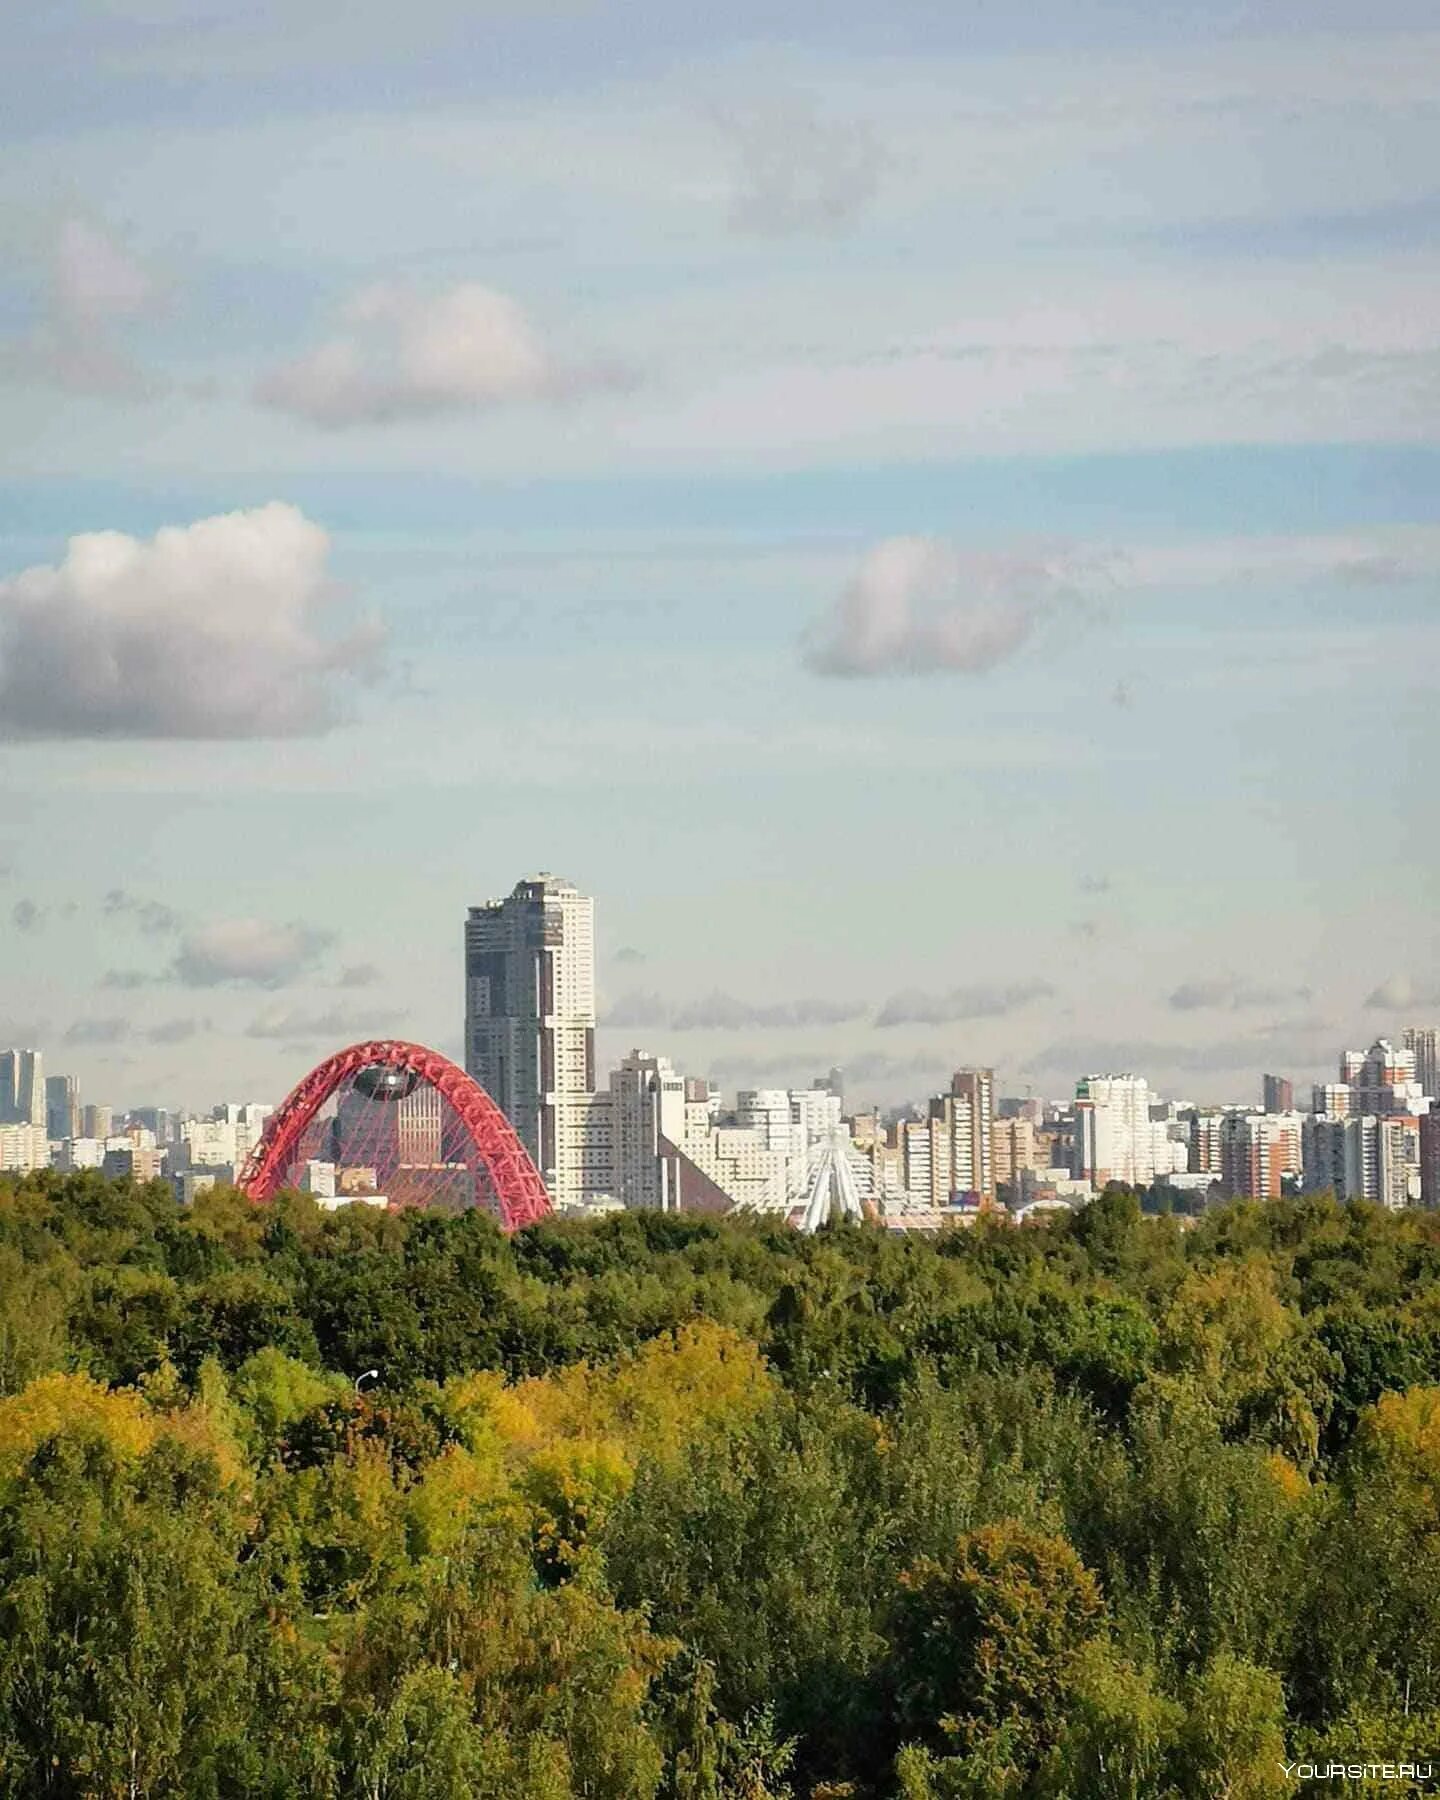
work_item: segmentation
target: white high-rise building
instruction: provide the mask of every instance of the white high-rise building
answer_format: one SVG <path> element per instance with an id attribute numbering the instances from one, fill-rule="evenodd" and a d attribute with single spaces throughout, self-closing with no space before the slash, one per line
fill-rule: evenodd
<path id="1" fill-rule="evenodd" d="M 608 1102 L 613 1174 L 606 1188 L 628 1208 L 661 1209 L 669 1204 L 663 1162 L 669 1146 L 681 1147 L 686 1136 L 685 1080 L 666 1058 L 634 1048 L 609 1075 L 608 1094 L 596 1098 Z"/>
<path id="2" fill-rule="evenodd" d="M 982 1200 L 994 1199 L 995 1190 L 993 1144 L 994 1106 L 994 1071 L 985 1067 L 955 1070 L 952 1076 L 948 1105 L 950 1129 L 951 1187 L 955 1192 L 979 1194 Z"/>
<path id="3" fill-rule="evenodd" d="M 753 1131 L 765 1148 L 784 1159 L 789 1183 L 794 1188 L 802 1181 L 809 1146 L 804 1126 L 796 1114 L 795 1096 L 788 1090 L 740 1090 L 736 1096 L 735 1123 L 741 1129 Z"/>
<path id="4" fill-rule="evenodd" d="M 790 1090 L 791 1119 L 801 1130 L 807 1152 L 815 1145 L 828 1139 L 842 1125 L 843 1099 L 837 1088 L 813 1087 L 805 1090 Z"/>
<path id="5" fill-rule="evenodd" d="M 50 1167 L 50 1141 L 44 1124 L 12 1123 L 0 1126 L 0 1171 L 26 1173 Z"/>
<path id="6" fill-rule="evenodd" d="M 1425 1095 L 1440 1102 L 1440 1028 L 1433 1027 L 1413 1027 L 1405 1029 L 1403 1037 L 1404 1048 L 1414 1057 L 1414 1077 Z"/>
<path id="7" fill-rule="evenodd" d="M 791 1164 L 783 1154 L 769 1148 L 754 1129 L 715 1125 L 703 1105 L 687 1106 L 686 1133 L 679 1147 L 685 1160 L 697 1170 L 730 1205 L 745 1210 L 784 1211 L 791 1192 Z"/>
<path id="8" fill-rule="evenodd" d="M 519 882 L 509 897 L 469 909 L 465 930 L 466 1010 L 465 1067 L 504 1111 L 534 1160 L 557 1207 L 578 1205 L 588 1188 L 586 1144 L 594 1141 L 593 1121 L 595 1001 L 594 984 L 594 902 L 570 883 L 545 873 Z"/>
<path id="9" fill-rule="evenodd" d="M 1146 1079 L 1130 1074 L 1088 1076 L 1077 1085 L 1072 1173 L 1100 1188 L 1112 1180 L 1146 1186 L 1154 1180 L 1154 1138 L 1150 1116 L 1150 1093 Z"/>
<path id="10" fill-rule="evenodd" d="M 0 1124 L 46 1127 L 46 1100 L 42 1052 L 32 1049 L 12 1049 L 0 1053 Z"/>

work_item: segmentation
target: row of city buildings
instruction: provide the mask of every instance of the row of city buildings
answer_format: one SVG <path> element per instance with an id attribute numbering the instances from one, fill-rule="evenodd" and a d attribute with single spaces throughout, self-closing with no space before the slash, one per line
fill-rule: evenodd
<path id="1" fill-rule="evenodd" d="M 741 1090 L 728 1105 L 714 1084 L 679 1070 L 667 1056 L 636 1047 L 600 1078 L 596 1069 L 595 901 L 567 881 L 545 874 L 521 881 L 507 897 L 469 909 L 464 932 L 466 1069 L 501 1106 L 530 1152 L 559 1211 L 583 1212 L 622 1207 L 717 1212 L 735 1209 L 816 1217 L 816 1188 L 840 1165 L 846 1189 L 872 1216 L 918 1228 L 1003 1203 L 1018 1211 L 1075 1204 L 1112 1180 L 1207 1199 L 1326 1189 L 1390 1206 L 1440 1205 L 1440 1108 L 1435 1108 L 1440 1033 L 1428 1027 L 1339 1056 L 1336 1081 L 1314 1087 L 1308 1111 L 1299 1109 L 1289 1080 L 1267 1074 L 1259 1104 L 1209 1108 L 1161 1097 L 1136 1073 L 1087 1075 L 1063 1105 L 998 1095 L 991 1068 L 959 1067 L 941 1094 L 886 1114 L 847 1106 L 842 1072 L 834 1068 L 806 1088 Z M 73 1077 L 45 1074 L 38 1049 L 0 1052 L 0 1169 L 93 1168 L 145 1178 L 168 1174 L 186 1199 L 211 1182 L 233 1180 L 262 1132 L 268 1106 L 226 1103 L 202 1117 L 146 1107 L 114 1119 L 107 1107 L 82 1105 Z M 364 1195 L 366 1170 L 346 1167 L 346 1118 L 342 1104 L 326 1156 L 313 1155 L 299 1178 L 323 1201 Z M 437 1095 L 425 1088 L 398 1102 L 399 1163 L 408 1129 L 418 1144 L 440 1133 Z"/>
<path id="2" fill-rule="evenodd" d="M 64 1170 L 96 1169 L 108 1175 L 146 1180 L 170 1176 L 184 1199 L 218 1182 L 232 1182 L 261 1134 L 271 1108 L 261 1103 L 221 1103 L 202 1116 L 161 1107 L 141 1107 L 118 1115 L 110 1105 L 81 1103 L 76 1077 L 44 1074 L 43 1052 L 35 1048 L 0 1051 L 0 1171 L 27 1172 L 53 1167 Z"/>
<path id="3" fill-rule="evenodd" d="M 1287 1191 L 1327 1189 L 1391 1206 L 1440 1205 L 1437 1128 L 1429 1113 L 1436 1095 L 1438 1031 L 1432 1027 L 1407 1030 L 1402 1048 L 1380 1039 L 1367 1051 L 1343 1051 L 1334 1081 L 1315 1088 L 1309 1113 L 1298 1111 L 1290 1081 L 1267 1074 L 1259 1105 L 1209 1108 L 1163 1099 L 1135 1074 L 1094 1074 L 1080 1080 L 1072 1104 L 1048 1108 L 1039 1100 L 996 1098 L 993 1070 L 963 1067 L 925 1106 L 887 1117 L 846 1110 L 839 1070 L 800 1090 L 742 1090 L 728 1111 L 710 1083 L 687 1077 L 662 1056 L 635 1049 L 600 1084 L 596 1078 L 594 901 L 568 882 L 542 874 L 518 884 L 508 897 L 471 908 L 465 926 L 466 1066 L 514 1122 L 562 1210 L 613 1204 L 685 1209 L 728 1205 L 774 1211 L 798 1204 L 819 1154 L 840 1140 L 861 1192 L 883 1210 L 936 1213 L 973 1210 L 1003 1198 L 1016 1206 L 1069 1204 L 1113 1181 L 1221 1196 L 1276 1197 Z"/>

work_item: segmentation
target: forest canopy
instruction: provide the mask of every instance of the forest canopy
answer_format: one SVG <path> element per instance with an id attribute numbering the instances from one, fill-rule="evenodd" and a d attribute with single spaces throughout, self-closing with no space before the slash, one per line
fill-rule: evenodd
<path id="1" fill-rule="evenodd" d="M 549 1221 L 507 1240 L 487 1216 L 322 1209 L 294 1194 L 262 1208 L 220 1189 L 182 1210 L 167 1188 L 85 1174 L 0 1179 L 0 1796 L 364 1796 L 379 1800 L 894 1800 L 1258 1796 L 1366 1790 L 1363 1779 L 1306 1785 L 1302 1762 L 1423 1762 L 1440 1744 L 1440 1217 L 1306 1197 L 1154 1219 L 1118 1187 L 1075 1214 L 922 1236 L 626 1212 L 597 1222 Z M 1418 1776 L 1384 1783 L 1390 1794 L 1429 1790 Z"/>

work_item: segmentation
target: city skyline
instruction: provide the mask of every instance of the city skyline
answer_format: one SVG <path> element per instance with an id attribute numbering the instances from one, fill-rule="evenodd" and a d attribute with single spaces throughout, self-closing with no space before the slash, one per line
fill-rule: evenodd
<path id="1" fill-rule="evenodd" d="M 1440 539 L 1440 212 L 1433 195 L 1435 26 L 1417 0 L 1237 10 L 1223 21 L 1176 6 L 897 7 L 748 8 L 691 18 L 647 0 L 616 19 L 579 5 L 386 8 L 67 0 L 27 26 L 0 83 L 0 1043 L 31 1044 L 106 1103 L 281 1093 L 318 1053 L 371 1032 L 403 1032 L 464 1061 L 453 920 L 526 869 L 559 868 L 597 898 L 598 1057 L 609 1067 L 638 1040 L 732 1086 L 798 1080 L 840 1062 L 882 1103 L 928 1092 L 956 1066 L 992 1067 L 1008 1090 L 1062 1091 L 1088 1068 L 1132 1069 L 1203 1101 L 1251 1095 L 1264 1071 L 1308 1085 L 1330 1072 L 1335 1044 L 1367 1044 L 1440 1012 L 1440 854 L 1422 811 L 1434 757 Z"/>
<path id="2" fill-rule="evenodd" d="M 631 982 L 647 973 L 645 957 L 629 946 L 611 954 L 596 943 L 595 899 L 561 876 L 524 875 L 511 900 L 471 906 L 464 954 L 452 964 L 452 1007 L 462 1029 L 427 1035 L 412 1028 L 403 1010 L 368 1004 L 378 972 L 366 965 L 341 967 L 328 981 L 318 970 L 335 952 L 334 936 L 293 924 L 269 930 L 260 921 L 236 921 L 192 934 L 167 907 L 110 892 L 101 910 L 139 915 L 153 950 L 171 943 L 169 968 L 128 972 L 103 984 L 118 990 L 202 988 L 235 1011 L 238 995 L 288 996 L 297 985 L 316 998 L 310 1011 L 272 998 L 223 1049 L 218 1086 L 199 1074 L 154 1085 L 138 1074 L 114 1080 L 115 1071 L 135 1067 L 134 1049 L 190 1048 L 200 1034 L 181 1020 L 142 1031 L 70 1030 L 56 1041 L 34 1031 L 0 1038 L 44 1055 L 90 1095 L 99 1087 L 116 1114 L 160 1101 L 203 1111 L 220 1092 L 278 1099 L 317 1055 L 366 1036 L 429 1041 L 491 1088 L 483 1056 L 466 1049 L 465 1017 L 472 985 L 457 1005 L 454 968 L 469 963 L 477 918 L 516 903 L 521 888 L 564 890 L 584 906 L 583 1001 L 581 1050 L 591 1077 L 639 1047 L 660 1049 L 691 1073 L 719 1079 L 726 1088 L 804 1086 L 822 1069 L 843 1070 L 867 1104 L 890 1106 L 921 1100 L 939 1078 L 1015 1026 L 1011 1013 L 1052 1014 L 1056 993 L 1042 982 L 983 983 L 941 992 L 914 987 L 868 1003 L 828 997 L 750 1002 L 715 989 L 669 1006 L 652 990 L 632 985 L 608 999 L 594 978 L 598 967 Z M 1414 1022 L 1438 1008 L 1406 989 L 1381 987 L 1353 1012 L 1361 1028 L 1320 1044 L 1321 1026 L 1308 1023 L 1310 1061 L 1290 1059 L 1283 1077 L 1268 1066 L 1303 1040 L 1277 1031 L 1240 1032 L 1191 1054 L 1163 1044 L 1079 1032 L 1040 1057 L 986 1058 L 996 1074 L 996 1092 L 1064 1098 L 1087 1075 L 1143 1071 L 1153 1087 L 1205 1106 L 1249 1105 L 1274 1082 L 1302 1094 L 1336 1077 L 1338 1044 L 1414 1039 L 1432 1087 L 1437 1027 Z M 1241 1014 L 1251 1000 L 1231 995 L 1243 985 L 1228 977 L 1204 989 L 1176 988 L 1168 1002 L 1181 1015 L 1219 1009 Z M 245 1065 L 248 1039 L 267 1040 L 279 1082 L 229 1077 Z M 889 1048 L 904 1024 L 924 1047 L 901 1056 Z M 748 1037 L 765 1045 L 766 1055 L 748 1055 L 731 1047 Z"/>

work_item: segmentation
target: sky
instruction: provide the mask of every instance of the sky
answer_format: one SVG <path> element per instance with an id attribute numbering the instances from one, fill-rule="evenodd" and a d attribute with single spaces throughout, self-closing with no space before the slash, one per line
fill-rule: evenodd
<path id="1" fill-rule="evenodd" d="M 1003 1091 L 1064 1097 L 1083 1073 L 1132 1069 L 1175 1098 L 1257 1099 L 1261 1071 L 1323 1078 L 1342 1049 L 1440 1018 L 1440 847 L 1435 796 L 1440 582 L 1440 29 L 1421 0 L 1249 0 L 1202 9 L 1168 0 L 903 0 L 685 8 L 650 0 L 54 0 L 10 34 L 0 80 L 0 1043 L 34 1044 L 91 1099 L 121 1106 L 278 1098 L 327 1051 L 381 1033 L 460 1053 L 464 910 L 548 869 L 596 895 L 602 1065 L 638 1044 L 729 1087 L 802 1083 L 838 1064 L 856 1101 L 922 1097 L 957 1066 L 994 1065 Z"/>

